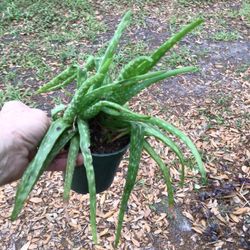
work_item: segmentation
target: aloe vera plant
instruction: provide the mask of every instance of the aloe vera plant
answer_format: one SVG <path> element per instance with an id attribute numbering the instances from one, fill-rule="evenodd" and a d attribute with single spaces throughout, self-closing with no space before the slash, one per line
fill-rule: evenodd
<path id="1" fill-rule="evenodd" d="M 169 169 L 147 140 L 151 136 L 162 142 L 174 152 L 182 166 L 180 177 L 182 185 L 184 181 L 184 174 L 185 160 L 182 152 L 178 145 L 167 136 L 165 132 L 176 137 L 188 147 L 196 160 L 198 168 L 204 183 L 206 182 L 206 172 L 199 153 L 192 141 L 182 132 L 172 125 L 161 119 L 132 112 L 125 104 L 134 96 L 144 89 L 164 79 L 188 72 L 195 72 L 197 67 L 185 67 L 167 71 L 151 71 L 161 58 L 179 41 L 189 32 L 202 23 L 201 19 L 193 21 L 165 42 L 150 55 L 136 58 L 123 67 L 123 68 L 113 81 L 109 75 L 110 67 L 113 62 L 115 52 L 122 34 L 130 22 L 132 12 L 128 11 L 122 19 L 109 44 L 103 57 L 89 56 L 84 68 L 75 64 L 65 70 L 49 82 L 38 89 L 37 93 L 41 93 L 53 91 L 63 88 L 68 84 L 77 82 L 74 95 L 69 105 L 61 105 L 54 108 L 52 112 L 53 121 L 41 143 L 37 153 L 25 172 L 21 180 L 16 194 L 15 203 L 11 217 L 14 221 L 20 212 L 29 194 L 39 178 L 56 155 L 66 144 L 70 144 L 68 157 L 68 161 L 65 179 L 65 186 L 64 199 L 68 201 L 74 167 L 78 151 L 82 153 L 87 176 L 90 198 L 90 218 L 93 240 L 97 244 L 96 209 L 96 199 L 95 176 L 91 151 L 90 125 L 90 121 L 96 117 L 101 117 L 100 122 L 107 130 L 120 131 L 130 137 L 130 155 L 125 187 L 122 197 L 115 242 L 116 247 L 118 245 L 121 233 L 123 220 L 128 201 L 136 180 L 141 156 L 144 149 L 159 166 L 166 184 L 168 193 L 168 201 L 170 206 L 174 206 L 174 193 Z"/>

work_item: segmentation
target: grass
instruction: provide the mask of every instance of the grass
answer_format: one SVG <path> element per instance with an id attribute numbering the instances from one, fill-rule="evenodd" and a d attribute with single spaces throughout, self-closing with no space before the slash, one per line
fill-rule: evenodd
<path id="1" fill-rule="evenodd" d="M 234 98 L 230 95 L 224 95 L 226 94 L 222 95 L 217 98 L 215 98 L 215 103 L 220 106 L 222 107 L 226 107 L 225 108 L 229 106 L 231 103 L 233 99 Z"/>
<path id="2" fill-rule="evenodd" d="M 1 19 L 2 27 L 7 31 L 11 29 L 14 24 L 15 27 L 14 21 L 22 22 L 20 29 L 21 32 L 34 33 L 38 34 L 43 37 L 50 31 L 55 30 L 59 33 L 66 30 L 69 31 L 74 31 L 77 33 L 78 27 L 77 22 L 81 18 L 84 22 L 81 23 L 83 29 L 80 35 L 87 37 L 93 37 L 93 32 L 97 33 L 104 28 L 102 24 L 94 18 L 94 10 L 87 0 L 82 0 L 72 1 L 68 0 L 62 1 L 57 0 L 53 1 L 46 0 L 42 1 L 22 0 L 16 0 L 12 1 L 4 0 L 2 6 L 2 12 Z"/>
<path id="3" fill-rule="evenodd" d="M 240 19 L 239 18 L 248 26 L 250 26 L 250 1 L 248 0 L 247 1 L 243 1 L 243 2 L 240 8 L 238 9 L 234 9 L 228 10 L 226 15 L 230 18 L 236 19 Z"/>
<path id="4" fill-rule="evenodd" d="M 201 12 L 193 13 L 188 13 L 188 15 L 185 11 L 183 14 L 176 14 L 172 15 L 169 19 L 168 24 L 170 27 L 171 32 L 173 33 L 177 32 L 180 28 L 182 26 L 186 24 L 187 22 L 187 20 L 197 19 L 198 18 L 202 18 L 205 20 L 206 20 L 207 14 L 205 16 L 205 14 Z M 190 35 L 197 36 L 198 36 L 202 34 L 204 28 L 204 24 L 201 24 L 201 25 L 195 28 Z"/>
<path id="5" fill-rule="evenodd" d="M 69 0 L 61 1 L 57 0 L 53 1 L 47 0 L 42 1 L 22 0 L 15 0 L 11 1 L 7 0 L 3 0 L 0 11 L 1 11 L 0 19 L 1 27 L 1 33 L 12 34 L 17 36 L 21 34 L 31 35 L 34 40 L 39 40 L 38 43 L 45 40 L 52 42 L 58 42 L 73 41 L 81 39 L 94 40 L 100 32 L 104 32 L 106 29 L 104 24 L 96 19 L 93 7 L 92 7 L 87 0 L 79 0 L 73 1 Z"/>
<path id="6" fill-rule="evenodd" d="M 194 6 L 195 4 L 195 6 L 199 5 L 208 4 L 212 2 L 212 0 L 205 0 L 207 1 L 199 0 L 177 0 L 177 2 L 181 5 L 185 7 Z"/>
<path id="7" fill-rule="evenodd" d="M 17 91 L 9 85 L 15 82 L 15 74 L 21 74 L 18 78 L 20 81 L 24 81 L 23 76 L 30 75 L 35 79 L 34 82 L 41 81 L 45 81 L 53 75 L 53 66 L 56 62 L 56 67 L 63 68 L 74 61 L 79 59 L 79 50 L 71 43 L 81 44 L 85 44 L 88 40 L 93 42 L 100 33 L 105 31 L 106 28 L 102 21 L 96 19 L 95 11 L 88 0 L 78 0 L 74 1 L 70 0 L 59 1 L 41 0 L 36 1 L 30 0 L 2 0 L 0 6 L 0 82 L 7 84 L 1 92 L 1 102 L 15 98 L 19 99 L 26 98 L 26 92 L 21 90 L 16 85 Z"/>
<path id="8" fill-rule="evenodd" d="M 166 65 L 170 68 L 175 68 L 181 66 L 186 66 L 191 64 L 195 64 L 197 61 L 196 55 L 193 55 L 190 50 L 187 46 L 181 46 L 181 47 L 174 51 L 168 56 L 167 55 L 163 62 L 165 68 L 166 66 Z"/>
<path id="9" fill-rule="evenodd" d="M 75 46 L 67 46 L 64 50 L 60 52 L 59 57 L 62 64 L 64 64 L 68 61 L 70 60 L 71 61 L 77 61 L 78 54 L 79 54 Z"/>
<path id="10" fill-rule="evenodd" d="M 209 127 L 211 128 L 217 126 L 221 126 L 228 127 L 232 126 L 232 121 L 227 117 L 231 117 L 233 114 L 234 110 L 232 109 L 234 97 L 231 93 L 226 93 L 222 92 L 219 94 L 214 94 L 213 99 L 214 107 L 212 111 L 208 109 L 203 109 L 203 108 L 198 110 L 199 114 L 203 116 L 207 121 Z"/>
<path id="11" fill-rule="evenodd" d="M 199 110 L 199 114 L 203 116 L 207 119 L 208 125 L 208 126 L 212 127 L 216 125 L 225 125 L 224 111 L 223 113 L 223 111 L 218 114 L 214 114 L 207 110 Z"/>
<path id="12" fill-rule="evenodd" d="M 133 18 L 131 26 L 132 30 L 135 27 L 145 28 L 147 27 L 146 18 L 150 18 L 152 11 L 157 11 L 162 12 L 161 9 L 166 7 L 164 5 L 160 5 L 158 0 L 107 0 L 103 0 L 102 2 L 104 7 L 107 12 L 112 11 L 112 13 L 118 13 L 123 14 L 126 9 L 130 9 L 133 10 Z M 157 9 L 154 8 L 157 6 Z"/>
<path id="13" fill-rule="evenodd" d="M 177 8 L 179 8 L 183 11 L 173 12 L 174 15 L 170 18 L 171 27 L 174 31 L 179 24 L 184 22 L 191 17 L 201 16 L 205 19 L 205 23 L 203 27 L 199 27 L 200 30 L 197 29 L 193 34 L 217 41 L 224 41 L 226 42 L 238 40 L 240 37 L 245 35 L 245 33 L 241 31 L 246 29 L 244 27 L 242 30 L 242 25 L 250 26 L 250 4 L 249 0 L 237 1 L 238 4 L 234 4 L 233 7 L 226 3 L 218 3 L 213 0 L 209 1 L 195 0 L 177 0 L 176 3 Z M 210 31 L 208 36 L 204 35 L 201 31 L 204 26 Z M 218 4 L 224 6 L 220 9 L 216 9 Z M 232 21 L 234 22 L 232 29 Z M 195 12 L 192 11 L 195 7 Z"/>
<path id="14" fill-rule="evenodd" d="M 14 86 L 10 84 L 5 84 L 2 90 L 0 90 L 0 108 L 2 107 L 5 102 L 13 100 L 19 100 L 31 106 L 34 106 L 34 104 L 31 100 L 31 94 L 30 89 L 24 88 L 19 85 Z"/>
<path id="15" fill-rule="evenodd" d="M 61 31 L 63 32 L 52 33 L 48 32 L 45 36 L 47 41 L 49 42 L 56 43 L 63 43 L 67 42 L 72 41 L 79 38 L 78 34 L 72 31 Z"/>
<path id="16" fill-rule="evenodd" d="M 231 9 L 233 10 L 228 10 L 226 14 L 227 17 L 232 18 L 238 18 L 239 14 L 239 11 L 235 9 Z"/>
<path id="17" fill-rule="evenodd" d="M 218 31 L 214 33 L 213 33 L 211 37 L 213 40 L 218 41 L 225 41 L 225 42 L 238 40 L 240 36 L 238 32 L 236 31 Z"/>
<path id="18" fill-rule="evenodd" d="M 248 71 L 250 67 L 250 63 L 246 63 L 238 65 L 235 71 L 235 72 L 238 77 L 241 76 L 243 77 L 241 78 L 248 82 L 250 81 L 250 75 L 246 72 Z"/>
<path id="19" fill-rule="evenodd" d="M 249 0 L 244 2 L 243 3 L 239 11 L 239 14 L 248 26 L 250 26 L 250 4 Z"/>

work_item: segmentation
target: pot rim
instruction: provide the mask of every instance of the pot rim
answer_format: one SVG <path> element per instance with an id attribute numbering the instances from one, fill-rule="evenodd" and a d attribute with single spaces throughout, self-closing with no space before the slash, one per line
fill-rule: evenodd
<path id="1" fill-rule="evenodd" d="M 106 156 L 110 156 L 118 154 L 128 149 L 129 147 L 129 142 L 126 146 L 121 149 L 118 150 L 114 152 L 108 153 L 92 153 L 91 152 L 92 156 L 102 157 Z"/>

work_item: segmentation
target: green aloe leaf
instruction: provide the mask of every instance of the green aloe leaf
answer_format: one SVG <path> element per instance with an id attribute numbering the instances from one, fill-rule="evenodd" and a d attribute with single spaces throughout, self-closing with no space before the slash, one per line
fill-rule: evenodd
<path id="1" fill-rule="evenodd" d="M 165 54 L 168 51 L 178 42 L 189 33 L 203 22 L 203 19 L 198 19 L 194 21 L 187 25 L 183 28 L 176 34 L 174 35 L 156 50 L 151 56 L 151 57 L 153 60 L 153 66 L 157 64 L 157 63 Z M 152 65 L 151 66 L 152 68 Z"/>
<path id="2" fill-rule="evenodd" d="M 82 84 L 81 85 L 74 95 L 74 96 L 64 113 L 64 117 L 63 115 L 64 120 L 68 122 L 69 123 L 73 123 L 74 120 L 77 114 L 78 113 L 76 112 L 81 110 L 81 104 L 85 98 L 85 96 L 90 86 L 103 81 L 104 75 L 102 74 L 97 73 L 97 74 L 89 78 Z"/>
<path id="3" fill-rule="evenodd" d="M 89 108 L 82 114 L 81 114 L 84 119 L 89 119 L 97 115 L 98 115 L 98 113 L 102 111 L 112 116 L 116 116 L 120 118 L 120 119 L 135 120 L 136 120 L 138 114 L 134 113 L 128 109 L 123 106 L 113 102 L 107 101 L 99 101 L 94 105 Z M 132 116 L 131 119 L 127 118 L 131 115 Z M 150 119 L 150 116 L 148 116 L 148 119 Z M 144 119 L 146 118 L 144 117 L 143 117 Z"/>
<path id="4" fill-rule="evenodd" d="M 109 100 L 113 101 L 122 105 L 123 105 L 127 102 L 133 97 L 140 93 L 141 91 L 158 82 L 170 77 L 176 76 L 180 74 L 195 72 L 197 71 L 197 67 L 185 67 L 173 70 L 165 71 L 166 72 L 158 75 L 159 76 L 151 77 L 143 81 L 131 84 L 130 82 L 123 84 L 123 86 L 118 89 L 113 93 L 111 94 L 110 99 L 106 98 Z M 141 76 L 146 76 L 151 74 L 153 73 L 149 73 L 147 74 Z"/>
<path id="5" fill-rule="evenodd" d="M 152 53 L 151 57 L 153 61 L 154 62 L 150 63 L 145 62 L 144 65 L 144 72 L 142 73 L 146 73 L 153 68 L 168 51 L 177 43 L 184 37 L 189 33 L 203 22 L 203 19 L 198 19 L 183 27 L 179 32 L 175 34 Z"/>
<path id="6" fill-rule="evenodd" d="M 95 69 L 95 60 L 94 56 L 90 55 L 87 59 L 85 67 L 87 71 L 91 71 Z"/>
<path id="7" fill-rule="evenodd" d="M 118 78 L 118 80 L 128 79 L 132 77 L 144 74 L 144 67 L 141 67 L 146 63 L 152 63 L 153 61 L 151 57 L 143 56 L 141 56 L 134 59 L 124 66 L 124 68 L 122 69 Z"/>
<path id="8" fill-rule="evenodd" d="M 71 139 L 75 134 L 77 132 L 74 130 L 67 130 L 63 132 L 63 133 L 56 142 L 53 147 L 51 151 L 48 155 L 46 159 L 43 164 L 43 167 L 42 167 L 40 172 L 36 179 L 36 180 L 33 185 L 32 189 L 40 177 L 43 173 L 48 167 L 49 165 L 53 160 L 55 158 Z"/>
<path id="9" fill-rule="evenodd" d="M 41 173 L 40 171 L 40 176 L 44 170 L 48 167 L 51 162 L 66 145 L 72 138 L 76 133 L 76 130 L 68 129 L 67 130 L 63 132 L 63 133 L 56 142 L 53 147 L 51 151 L 48 155 L 48 156 L 45 161 Z"/>
<path id="10" fill-rule="evenodd" d="M 132 13 L 131 11 L 128 11 L 124 16 L 118 26 L 115 32 L 113 37 L 109 43 L 108 47 L 103 57 L 98 69 L 98 72 L 103 74 L 106 75 L 113 60 L 113 57 L 116 50 L 122 34 L 129 24 L 131 19 Z M 98 85 L 95 86 L 98 87 Z"/>
<path id="11" fill-rule="evenodd" d="M 56 120 L 58 114 L 66 109 L 66 105 L 62 104 L 60 104 L 56 106 L 51 110 L 51 115 L 53 120 Z"/>
<path id="12" fill-rule="evenodd" d="M 79 137 L 80 136 L 76 135 L 71 139 L 70 144 L 70 145 L 68 153 L 68 157 L 67 161 L 65 177 L 64 184 L 64 190 L 63 199 L 68 202 L 69 198 L 71 187 L 73 176 L 74 171 L 78 154 L 79 152 L 80 147 L 79 142 Z"/>
<path id="13" fill-rule="evenodd" d="M 90 107 L 94 104 L 101 99 L 104 99 L 118 103 L 123 105 L 135 95 L 147 87 L 159 81 L 169 77 L 188 72 L 194 71 L 197 69 L 194 67 L 184 67 L 179 69 L 168 71 L 162 71 L 154 72 L 139 76 L 134 77 L 130 79 L 121 81 L 116 83 L 100 87 L 92 91 L 85 95 L 81 102 L 79 102 L 78 107 L 79 113 L 82 117 L 86 117 L 85 116 L 84 112 Z"/>
<path id="14" fill-rule="evenodd" d="M 61 83 L 55 86 L 48 88 L 42 92 L 38 92 L 41 93 L 50 92 L 61 89 L 65 87 L 74 81 L 77 77 L 77 73 L 74 74 Z"/>
<path id="15" fill-rule="evenodd" d="M 36 93 L 38 93 L 36 94 L 48 92 L 54 90 L 58 88 L 58 86 L 65 86 L 70 83 L 76 78 L 76 74 L 78 67 L 79 66 L 73 65 L 72 65 L 69 67 L 54 78 L 51 81 L 46 84 L 45 84 L 38 89 Z"/>
<path id="16" fill-rule="evenodd" d="M 123 107 L 118 104 L 116 104 L 112 102 L 104 101 L 100 101 L 90 107 L 84 112 L 80 114 L 80 117 L 83 119 L 89 120 L 90 119 L 93 117 L 97 116 L 101 111 L 104 111 L 105 107 L 110 107 L 112 108 L 108 110 L 110 111 L 113 110 L 114 114 L 112 115 L 109 111 L 109 115 L 114 116 L 119 116 L 120 114 L 120 113 L 116 111 L 116 107 L 118 109 Z M 117 106 L 113 109 L 113 105 Z"/>
<path id="17" fill-rule="evenodd" d="M 163 174 L 164 179 L 167 187 L 168 197 L 168 202 L 170 207 L 173 207 L 174 205 L 174 192 L 172 184 L 171 179 L 169 168 L 165 165 L 161 158 L 150 145 L 147 141 L 144 141 L 143 147 L 148 154 L 153 158 L 160 168 Z"/>
<path id="18" fill-rule="evenodd" d="M 167 146 L 176 154 L 179 159 L 181 164 L 180 179 L 180 185 L 182 186 L 184 185 L 185 169 L 185 159 L 183 154 L 179 147 L 168 137 L 161 132 L 160 130 L 150 126 L 145 125 L 145 135 L 149 136 L 153 136 L 158 139 L 160 140 Z"/>
<path id="19" fill-rule="evenodd" d="M 132 191 L 135 183 L 141 157 L 143 147 L 144 137 L 144 127 L 139 124 L 133 124 L 133 122 L 131 127 L 130 146 L 130 153 L 128 169 L 124 191 L 122 197 L 119 213 L 118 219 L 118 223 L 116 232 L 115 241 L 115 246 L 117 247 L 120 238 L 124 216 L 129 198 Z"/>
<path id="20" fill-rule="evenodd" d="M 159 61 L 172 47 L 190 32 L 204 21 L 202 19 L 198 19 L 189 24 L 176 34 L 174 35 L 153 52 L 151 56 L 143 56 L 136 58 L 127 64 L 122 70 L 120 74 L 118 79 L 127 79 L 130 77 L 137 75 L 141 75 L 146 73 L 150 71 Z"/>
<path id="21" fill-rule="evenodd" d="M 83 68 L 85 69 L 81 69 L 79 66 L 77 73 L 77 88 L 79 89 L 82 84 L 86 81 L 88 77 L 87 73 L 87 69 Z"/>
<path id="22" fill-rule="evenodd" d="M 78 68 L 77 75 L 77 88 L 79 89 L 82 84 L 85 83 L 85 82 L 88 78 L 88 71 L 91 71 L 95 69 L 95 58 L 91 55 L 87 58 L 85 66 L 82 70 L 79 66 Z"/>
<path id="23" fill-rule="evenodd" d="M 86 174 L 88 182 L 88 187 L 90 198 L 90 221 L 92 232 L 93 239 L 96 244 L 97 244 L 97 238 L 96 217 L 96 191 L 95 176 L 92 157 L 90 149 L 90 136 L 88 124 L 84 121 L 78 118 L 77 123 L 80 136 L 80 148 L 83 156 L 85 169 L 86 169 Z"/>
<path id="24" fill-rule="evenodd" d="M 97 72 L 99 68 L 102 61 L 102 57 L 95 57 L 94 61 L 95 63 L 95 69 Z"/>
<path id="25" fill-rule="evenodd" d="M 148 136 L 153 136 L 158 139 L 160 140 L 167 146 L 176 154 L 180 161 L 183 166 L 185 163 L 184 155 L 182 153 L 179 147 L 168 137 L 162 133 L 159 129 L 152 127 L 146 125 L 145 128 L 145 135 Z"/>
<path id="26" fill-rule="evenodd" d="M 188 148 L 189 148 L 193 155 L 196 160 L 198 167 L 202 177 L 202 180 L 204 184 L 207 182 L 206 175 L 206 171 L 203 164 L 201 157 L 196 147 L 189 137 L 187 136 L 181 131 L 171 124 L 166 122 L 165 121 L 158 118 L 154 118 L 152 117 L 149 122 L 153 125 L 155 125 L 162 129 L 163 129 L 174 135 L 180 139 L 181 141 L 185 143 Z"/>
<path id="27" fill-rule="evenodd" d="M 20 212 L 28 196 L 39 177 L 47 164 L 45 164 L 48 159 L 49 154 L 52 150 L 56 143 L 56 142 L 65 130 L 71 126 L 67 123 L 65 123 L 62 119 L 58 119 L 50 125 L 49 129 L 42 141 L 36 154 L 34 158 L 28 166 L 22 177 L 22 178 L 17 190 L 15 200 L 15 205 L 11 217 L 12 220 L 15 220 Z"/>

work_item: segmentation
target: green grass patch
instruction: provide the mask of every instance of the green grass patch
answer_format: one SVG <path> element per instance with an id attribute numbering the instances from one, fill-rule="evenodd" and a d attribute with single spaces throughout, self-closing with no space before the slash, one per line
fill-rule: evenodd
<path id="1" fill-rule="evenodd" d="M 220 41 L 226 41 L 224 42 L 230 41 L 234 41 L 238 40 L 240 36 L 238 32 L 236 31 L 218 31 L 214 33 L 213 33 L 211 37 L 213 39 L 211 40 Z"/>
<path id="2" fill-rule="evenodd" d="M 239 14 L 248 26 L 250 26 L 250 2 L 249 0 L 244 2 L 243 3 L 239 11 Z"/>
<path id="3" fill-rule="evenodd" d="M 191 64 L 194 65 L 197 63 L 198 56 L 197 55 L 192 53 L 190 49 L 186 46 L 182 46 L 176 49 L 173 49 L 172 53 L 166 56 L 159 65 L 163 68 L 174 68 L 182 66 L 186 66 Z"/>
<path id="4" fill-rule="evenodd" d="M 4 0 L 1 8 L 2 14 L 0 17 L 0 22 L 2 25 L 2 29 L 6 32 L 10 32 L 18 24 L 19 32 L 30 34 L 39 34 L 39 36 L 43 38 L 46 36 L 50 37 L 54 34 L 61 34 L 69 32 L 70 36 L 65 34 L 66 37 L 72 37 L 74 40 L 76 36 L 92 39 L 100 32 L 106 30 L 103 24 L 95 18 L 94 10 L 87 0 L 79 0 L 75 1 L 69 0 L 62 1 L 56 0 L 52 1 L 46 0 L 42 1 L 22 0 L 16 0 L 12 1 Z M 73 37 L 71 33 L 75 33 Z"/>
<path id="5" fill-rule="evenodd" d="M 8 73 L 18 68 L 22 75 L 31 74 L 37 80 L 46 81 L 50 76 L 55 64 L 62 68 L 67 64 L 79 59 L 79 55 L 81 54 L 74 44 L 84 44 L 88 40 L 95 40 L 100 33 L 106 30 L 104 23 L 96 18 L 95 10 L 88 0 L 66 0 L 62 1 L 56 0 L 52 1 L 48 0 L 39 0 L 35 1 L 31 0 L 2 0 L 0 6 L 0 77 L 0 82 L 8 83 L 12 73 Z M 22 82 L 22 76 L 18 76 Z"/>
<path id="6" fill-rule="evenodd" d="M 2 107 L 5 102 L 13 100 L 19 100 L 28 105 L 33 106 L 34 106 L 34 104 L 31 99 L 31 90 L 23 87 L 20 85 L 12 86 L 14 85 L 9 84 L 5 84 L 3 88 L 3 89 L 0 90 L 0 108 Z"/>
<path id="7" fill-rule="evenodd" d="M 177 32 L 182 25 L 186 24 L 188 20 L 193 19 L 201 18 L 205 20 L 206 20 L 207 14 L 201 13 L 202 12 L 195 13 L 183 12 L 182 15 L 177 14 L 170 17 L 168 24 L 171 31 L 173 33 Z M 202 32 L 204 29 L 204 24 L 202 23 L 201 25 L 197 27 L 192 31 L 192 35 L 196 35 L 195 36 L 202 34 Z"/>
<path id="8" fill-rule="evenodd" d="M 205 0 L 207 1 L 201 0 L 177 0 L 177 1 L 179 4 L 180 5 L 184 7 L 195 6 L 199 6 L 208 4 L 214 2 L 211 0 Z"/>
<path id="9" fill-rule="evenodd" d="M 243 64 L 237 65 L 239 66 L 235 69 L 237 70 L 235 71 L 238 76 L 241 74 L 246 72 L 250 67 L 250 63 L 245 63 L 247 64 Z"/>
<path id="10" fill-rule="evenodd" d="M 226 108 L 231 105 L 231 103 L 233 99 L 232 95 L 227 95 L 223 94 L 225 95 L 221 95 L 216 98 L 215 99 L 216 104 L 222 107 L 225 107 Z"/>
<path id="11" fill-rule="evenodd" d="M 20 67 L 24 70 L 35 70 L 36 77 L 40 80 L 46 79 L 44 78 L 47 76 L 45 75 L 52 71 L 51 70 L 46 62 L 46 59 L 42 57 L 42 56 L 35 52 L 28 52 L 24 53 L 20 51 L 21 52 L 17 53 L 13 50 L 8 54 L 3 56 L 0 63 L 0 68 L 8 68 L 9 64 L 15 67 Z M 11 73 L 7 73 L 7 77 L 9 77 L 9 74 L 13 74 Z"/>
<path id="12" fill-rule="evenodd" d="M 246 25 L 250 26 L 250 2 L 249 0 L 247 1 L 243 1 L 241 6 L 240 9 L 231 9 L 227 11 L 226 16 L 230 18 L 237 19 L 241 19 Z"/>

